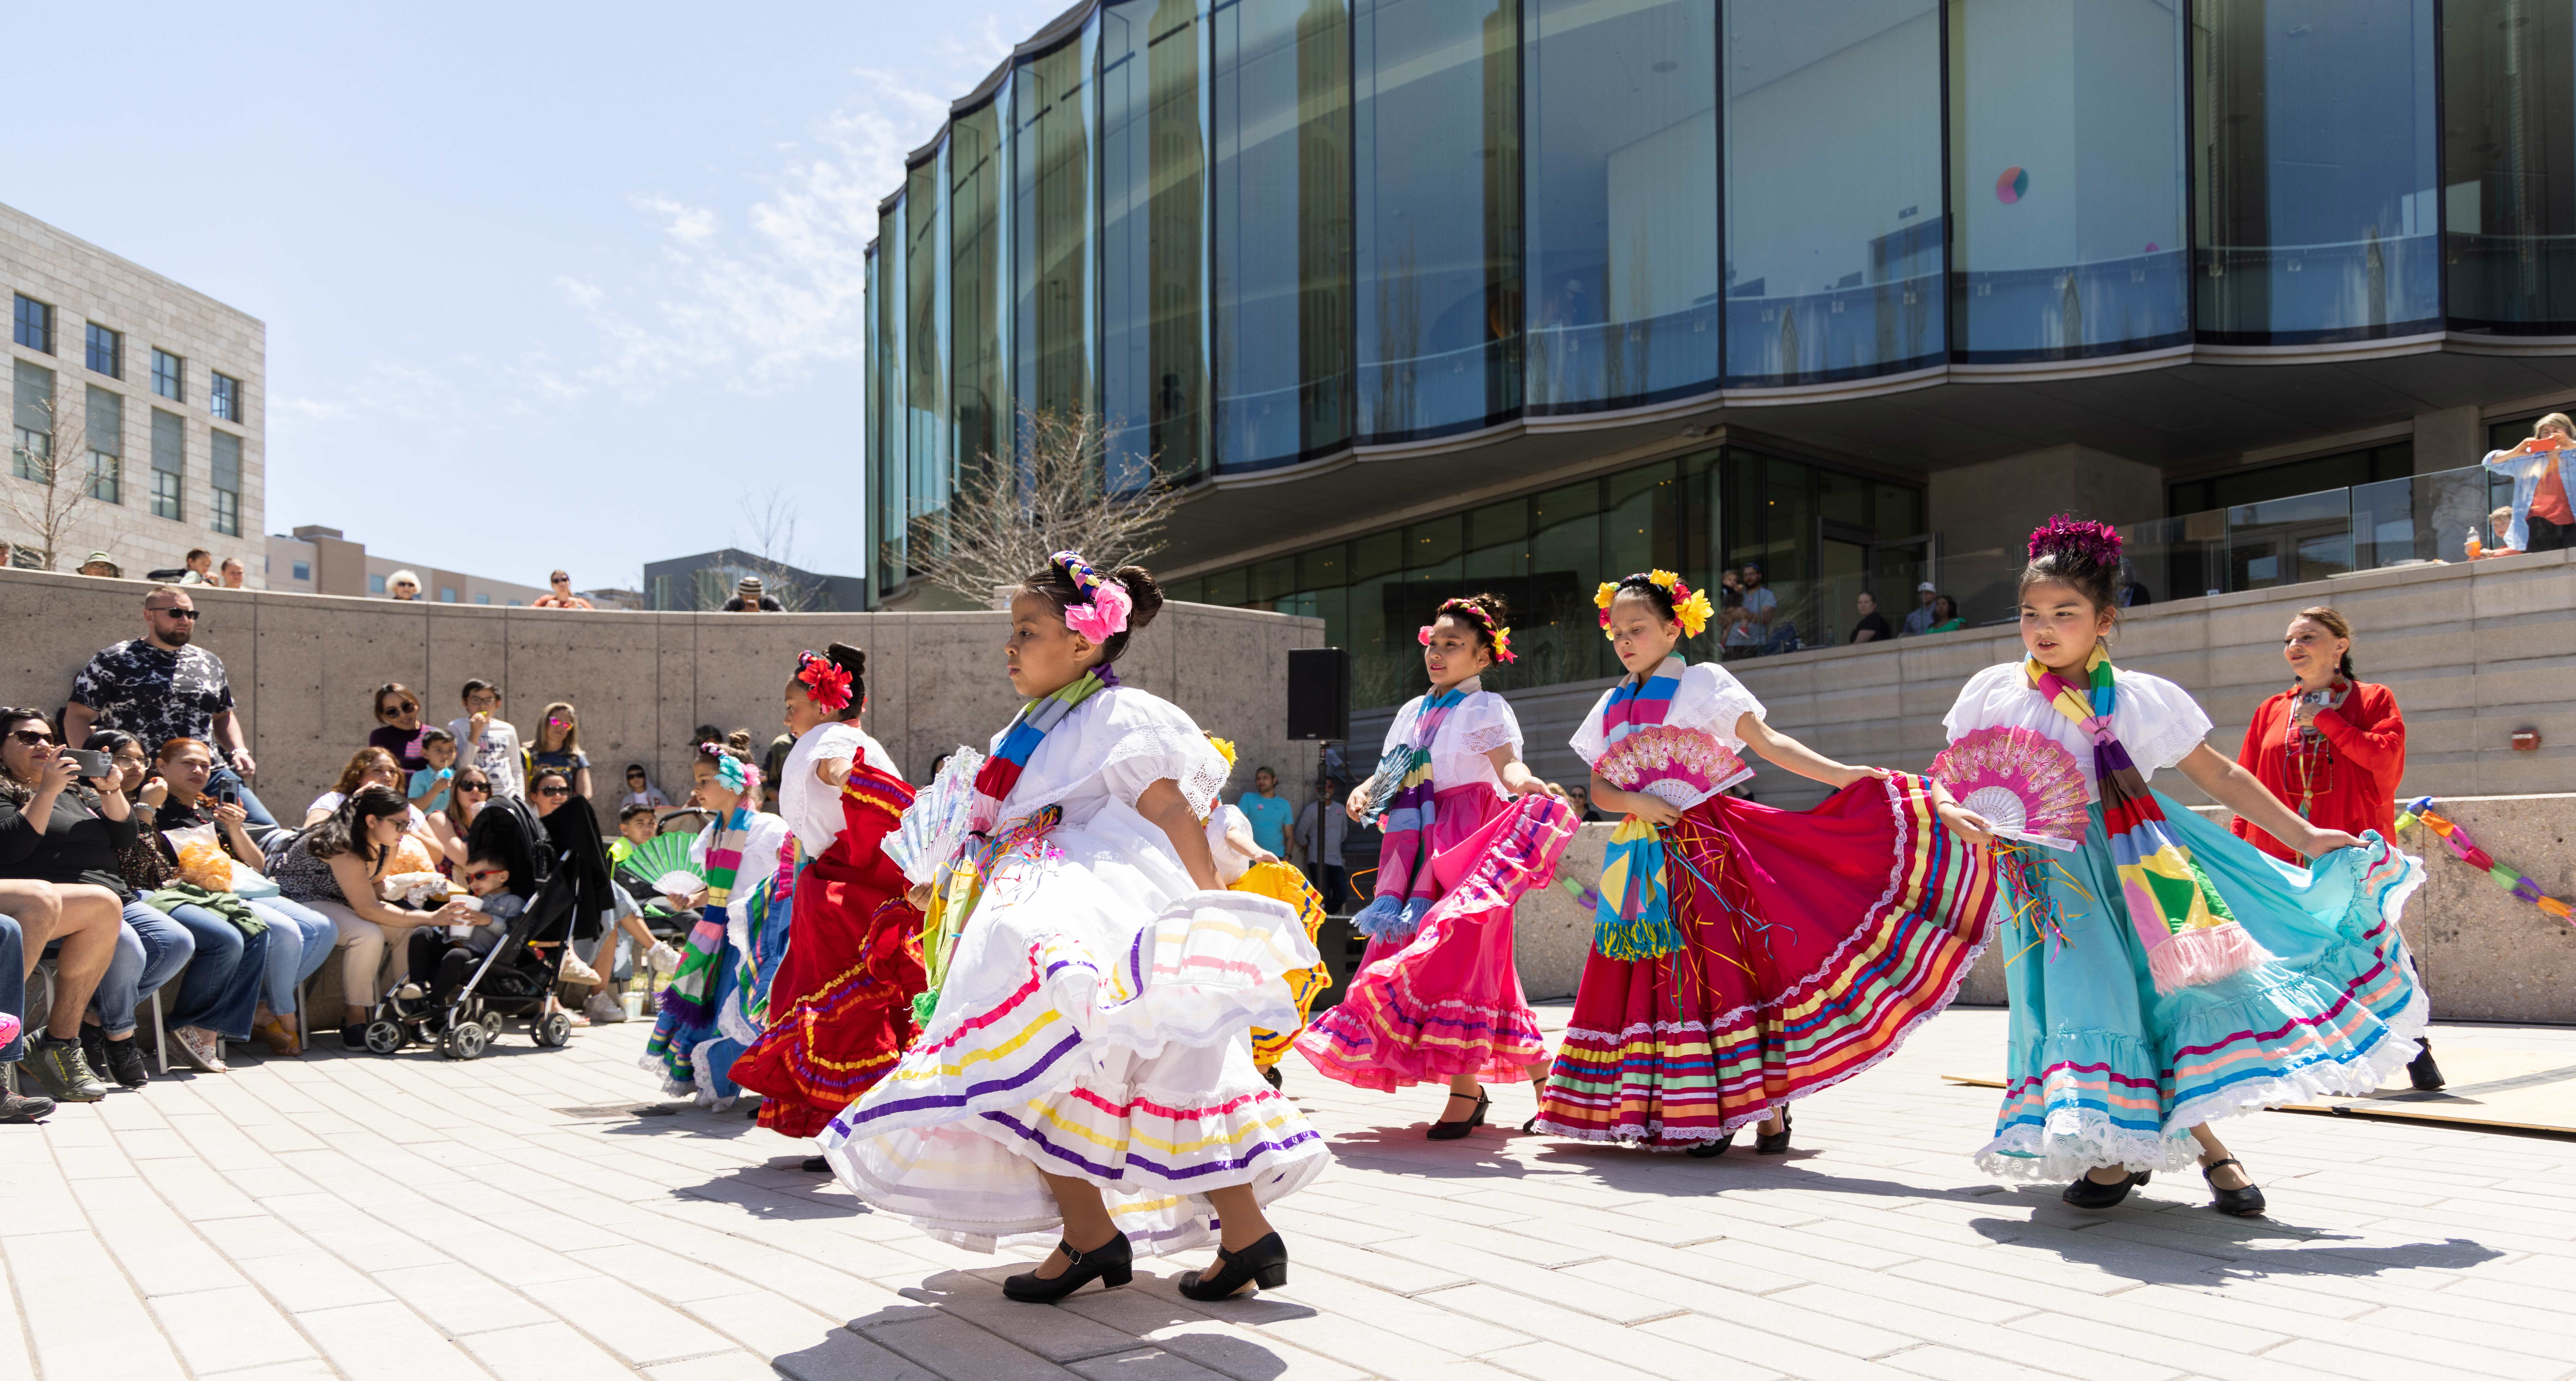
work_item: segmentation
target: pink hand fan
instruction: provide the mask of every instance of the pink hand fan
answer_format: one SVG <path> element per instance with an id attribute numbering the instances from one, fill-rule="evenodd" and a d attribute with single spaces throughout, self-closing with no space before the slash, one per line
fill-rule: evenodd
<path id="1" fill-rule="evenodd" d="M 1594 767 L 1604 780 L 1621 790 L 1653 795 L 1684 811 L 1755 775 L 1736 753 L 1703 732 L 1671 726 L 1653 726 L 1625 736 Z"/>
<path id="2" fill-rule="evenodd" d="M 1932 763 L 1928 774 L 1942 783 L 1962 806 L 1986 819 L 2000 835 L 2070 852 L 2088 827 L 2086 780 L 2072 753 L 2054 739 L 2024 728 L 1989 727 L 1970 732 L 1951 744 Z"/>

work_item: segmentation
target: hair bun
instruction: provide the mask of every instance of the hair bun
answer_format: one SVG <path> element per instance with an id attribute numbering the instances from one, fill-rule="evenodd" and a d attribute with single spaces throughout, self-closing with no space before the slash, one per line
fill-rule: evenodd
<path id="1" fill-rule="evenodd" d="M 1164 596 L 1157 581 L 1148 569 L 1139 565 L 1125 565 L 1107 573 L 1107 578 L 1114 580 L 1126 588 L 1131 600 L 1129 629 L 1139 629 L 1151 623 L 1164 603 Z"/>
<path id="2" fill-rule="evenodd" d="M 2116 566 L 2121 558 L 2122 542 L 2115 529 L 2106 524 L 2075 519 L 2071 515 L 2058 514 L 2030 534 L 2027 557 L 2035 561 L 2051 555 L 2074 559 L 2099 568 Z"/>
<path id="3" fill-rule="evenodd" d="M 866 655 L 862 649 L 840 642 L 827 643 L 826 655 L 833 663 L 851 674 L 855 682 L 864 682 Z"/>

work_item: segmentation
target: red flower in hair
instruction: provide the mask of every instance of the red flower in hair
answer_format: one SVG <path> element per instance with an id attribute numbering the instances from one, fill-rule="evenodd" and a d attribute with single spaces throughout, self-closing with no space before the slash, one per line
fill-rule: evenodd
<path id="1" fill-rule="evenodd" d="M 807 687 L 810 699 L 820 708 L 832 712 L 843 710 L 850 704 L 853 681 L 850 673 L 827 658 L 808 651 L 799 653 L 799 663 L 795 679 Z"/>
<path id="2" fill-rule="evenodd" d="M 2065 515 L 2056 515 L 2030 535 L 2027 555 L 2034 560 L 2052 553 L 2073 555 L 2095 567 L 2115 566 L 2120 560 L 2122 542 L 2116 530 L 2107 524 L 2078 520 Z"/>

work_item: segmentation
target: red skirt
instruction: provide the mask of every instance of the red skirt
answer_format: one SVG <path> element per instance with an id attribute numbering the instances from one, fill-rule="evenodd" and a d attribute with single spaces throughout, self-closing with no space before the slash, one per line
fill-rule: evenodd
<path id="1" fill-rule="evenodd" d="M 1541 1095 L 1537 1129 L 1573 1137 L 1676 1149 L 1722 1137 L 1777 1107 L 1857 1074 L 1893 1052 L 1914 1027 L 1947 1006 L 1984 944 L 1995 891 L 1992 859 L 1939 825 L 1925 779 L 1901 775 L 1851 784 L 1808 812 L 1791 812 L 1721 795 L 1693 808 L 1663 835 L 1672 917 L 1685 942 L 1677 953 L 1635 961 L 1589 955 L 1570 1024 Z"/>
<path id="2" fill-rule="evenodd" d="M 903 876 L 878 850 L 878 836 L 855 842 L 868 854 L 863 863 L 846 856 L 855 841 L 846 831 L 822 856 L 809 862 L 796 878 L 788 949 L 772 982 L 767 1031 L 731 1067 L 732 1080 L 765 1096 L 758 1125 L 792 1136 L 813 1136 L 887 1072 L 916 1034 L 911 1000 L 927 986 L 918 944 L 921 914 L 903 900 Z"/>

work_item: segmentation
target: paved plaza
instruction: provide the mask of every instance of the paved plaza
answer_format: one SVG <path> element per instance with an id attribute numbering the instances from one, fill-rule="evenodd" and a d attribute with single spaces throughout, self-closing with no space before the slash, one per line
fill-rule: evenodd
<path id="1" fill-rule="evenodd" d="M 1894 1060 L 1800 1107 L 1792 1155 L 1701 1160 L 1590 1148 L 1514 1131 L 1533 1106 L 1526 1085 L 1498 1092 L 1493 1125 L 1460 1144 L 1421 1139 L 1434 1094 L 1370 1095 L 1327 1084 L 1292 1058 L 1290 1089 L 1333 1140 L 1339 1164 L 1276 1212 L 1295 1258 L 1290 1286 L 1257 1299 L 1204 1306 L 1179 1299 L 1172 1282 L 1206 1255 L 1141 1264 L 1135 1286 L 1046 1308 L 1005 1302 L 996 1283 L 1020 1263 L 942 1247 L 795 1166 L 801 1150 L 729 1111 L 652 1116 L 642 1022 L 578 1033 L 568 1051 L 541 1052 L 515 1034 L 479 1063 L 324 1053 L 167 1081 L 0 1134 L 0 1248 L 14 1305 L 0 1329 L 0 1381 L 342 1378 L 721 1381 L 928 1381 L 1191 1381 L 1382 1377 L 1417 1381 L 1961 1377 L 1962 1381 L 2490 1377 L 2542 1381 L 2576 1372 L 2576 1143 L 2390 1122 L 2270 1112 L 2225 1124 L 2272 1199 L 2269 1221 L 2215 1216 L 2195 1176 L 2162 1177 L 2120 1211 L 2085 1215 L 2058 1204 L 2056 1187 L 2000 1188 L 1971 1169 L 1995 1095 L 1936 1077 L 1997 1066 L 2003 1013 L 1959 1010 L 1934 1021 Z M 2484 1045 L 2576 1053 L 2576 1031 L 2466 1026 L 2439 1032 L 2445 1051 Z"/>

